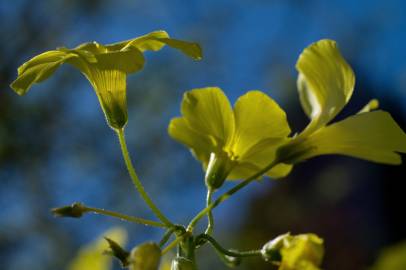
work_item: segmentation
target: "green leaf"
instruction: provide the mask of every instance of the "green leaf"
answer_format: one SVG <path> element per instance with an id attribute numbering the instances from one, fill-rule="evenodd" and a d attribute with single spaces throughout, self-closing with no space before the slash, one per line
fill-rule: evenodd
<path id="1" fill-rule="evenodd" d="M 345 60 L 338 49 L 335 41 L 325 39 L 312 44 L 303 51 L 298 60 L 296 66 L 299 73 L 297 85 L 298 85 L 299 95 L 302 106 L 307 115 L 312 121 L 305 132 L 310 133 L 322 126 L 325 125 L 337 115 L 348 102 L 354 89 L 355 79 L 352 69 Z"/>

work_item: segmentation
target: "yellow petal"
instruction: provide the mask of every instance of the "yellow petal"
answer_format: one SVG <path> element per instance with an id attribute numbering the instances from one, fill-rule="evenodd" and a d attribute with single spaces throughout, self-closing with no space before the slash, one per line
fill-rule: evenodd
<path id="1" fill-rule="evenodd" d="M 322 128 L 307 138 L 291 145 L 287 145 L 282 148 L 281 155 L 288 157 L 293 164 L 315 156 L 330 154 L 337 154 L 346 155 L 375 162 L 395 165 L 401 163 L 401 156 L 397 153 L 406 153 L 406 135 L 393 119 L 388 112 L 381 111 L 373 111 L 364 113 L 349 117 L 344 120 Z"/>
<path id="2" fill-rule="evenodd" d="M 285 177 L 292 171 L 293 167 L 294 166 L 290 164 L 280 163 L 275 166 L 269 171 L 267 172 L 267 176 L 271 177 L 272 179 L 276 179 Z"/>
<path id="3" fill-rule="evenodd" d="M 322 126 L 326 124 L 336 116 L 346 104 L 350 98 L 352 94 L 355 82 L 355 78 L 351 68 L 342 56 L 335 41 L 329 40 L 320 40 L 306 48 L 299 57 L 296 66 L 299 73 L 298 80 L 298 87 L 300 100 L 303 108 L 306 113 L 312 121 L 308 127 L 306 133 L 312 132 Z"/>
<path id="4" fill-rule="evenodd" d="M 203 135 L 198 133 L 189 127 L 185 119 L 181 117 L 182 118 L 173 118 L 170 122 L 168 129 L 169 135 L 175 140 L 185 145 L 190 148 L 195 158 L 202 162 L 204 167 L 206 168 L 210 157 L 210 152 L 214 151 L 214 147 L 213 143 L 208 136 Z"/>
<path id="5" fill-rule="evenodd" d="M 126 125 L 128 118 L 127 106 L 126 91 L 126 75 L 123 71 L 112 69 L 100 69 L 97 67 L 90 67 L 90 75 L 86 76 L 92 85 L 96 93 L 108 123 L 113 129 L 118 129 L 122 128 Z"/>
<path id="6" fill-rule="evenodd" d="M 184 94 L 181 107 L 181 111 L 189 127 L 200 134 L 211 136 L 216 143 L 216 147 L 220 149 L 224 147 L 232 138 L 234 131 L 234 115 L 230 104 L 227 98 L 220 88 L 214 87 L 208 87 L 206 88 L 196 89 L 189 91 Z"/>
<path id="7" fill-rule="evenodd" d="M 318 270 L 324 256 L 324 251 L 323 240 L 314 234 L 303 234 L 299 235 L 290 237 L 285 241 L 283 246 L 280 251 L 282 258 L 281 264 L 278 270 L 294 270 L 298 269 L 309 270 Z"/>
<path id="8" fill-rule="evenodd" d="M 99 270 L 110 270 L 112 265 L 112 256 L 107 256 L 103 253 L 110 247 L 104 237 L 108 237 L 116 242 L 121 245 L 125 245 L 127 237 L 126 231 L 122 229 L 117 227 L 110 230 L 106 232 L 96 240 L 86 246 L 82 247 L 79 251 L 77 255 L 70 263 L 67 269 L 70 270 L 82 270 L 86 269 Z"/>
<path id="9" fill-rule="evenodd" d="M 135 48 L 130 48 L 125 50 L 100 54 L 95 55 L 97 62 L 94 66 L 100 69 L 114 69 L 122 71 L 126 73 L 133 73 L 138 71 L 142 69 L 144 65 L 145 61 L 144 57 L 141 51 Z"/>
<path id="10" fill-rule="evenodd" d="M 22 65 L 18 69 L 18 77 L 10 86 L 17 94 L 22 95 L 26 93 L 29 90 L 33 83 L 38 83 L 43 81 L 50 77 L 54 73 L 58 67 L 71 58 L 78 57 L 74 54 L 58 51 L 54 50 L 52 51 L 48 51 L 34 57 Z"/>
<path id="11" fill-rule="evenodd" d="M 153 51 L 157 51 L 161 49 L 166 45 L 179 50 L 194 59 L 199 60 L 202 58 L 202 52 L 200 46 L 196 43 L 179 40 L 174 39 L 170 38 L 166 31 L 155 31 L 140 37 L 130 40 L 114 44 L 107 45 L 108 50 L 122 50 L 123 48 L 134 47 L 138 49 L 143 52 L 149 50 Z"/>
<path id="12" fill-rule="evenodd" d="M 288 136 L 290 131 L 285 112 L 281 109 L 277 103 L 267 95 L 259 91 L 250 91 L 239 98 L 236 103 L 234 110 L 236 127 L 231 150 L 235 156 L 242 160 L 247 161 L 248 158 L 254 158 L 257 150 L 264 150 L 263 147 L 270 147 L 274 149 L 280 139 Z M 269 164 L 273 159 L 274 155 L 266 157 L 265 158 L 264 162 Z M 257 145 L 263 140 L 268 140 L 268 142 L 261 145 L 259 149 Z"/>

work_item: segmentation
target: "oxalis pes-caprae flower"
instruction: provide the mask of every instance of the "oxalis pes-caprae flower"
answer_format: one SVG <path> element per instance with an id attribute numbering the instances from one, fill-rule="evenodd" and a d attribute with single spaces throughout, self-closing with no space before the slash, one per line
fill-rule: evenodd
<path id="1" fill-rule="evenodd" d="M 301 103 L 305 112 L 311 120 L 307 127 L 298 135 L 288 136 L 291 132 L 284 111 L 269 96 L 259 91 L 250 91 L 238 99 L 233 109 L 221 89 L 213 87 L 192 90 L 185 93 L 181 107 L 182 117 L 172 119 L 168 129 L 170 136 L 190 148 L 195 157 L 202 163 L 206 173 L 206 184 L 214 188 L 219 188 L 225 179 L 245 179 L 272 163 L 272 167 L 264 173 L 274 178 L 286 176 L 294 164 L 319 155 L 332 154 L 342 154 L 381 163 L 397 165 L 401 163 L 400 153 L 406 153 L 406 135 L 388 113 L 377 109 L 377 101 L 373 100 L 358 113 L 343 120 L 329 125 L 330 121 L 336 116 L 349 101 L 354 88 L 355 78 L 353 71 L 340 53 L 335 42 L 331 40 L 320 40 L 306 48 L 299 57 L 296 66 L 299 73 L 297 84 Z"/>
<path id="2" fill-rule="evenodd" d="M 109 125 L 113 128 L 118 129 L 122 128 L 126 125 L 128 118 L 127 111 L 126 88 L 126 78 L 127 74 L 134 73 L 141 70 L 144 66 L 145 60 L 143 53 L 146 51 L 157 51 L 166 45 L 179 50 L 185 54 L 197 60 L 201 60 L 201 50 L 198 44 L 183 41 L 170 38 L 168 34 L 164 31 L 155 31 L 143 36 L 129 40 L 112 44 L 104 45 L 97 42 L 91 42 L 82 44 L 73 49 L 68 49 L 63 47 L 53 50 L 45 52 L 31 59 L 18 68 L 18 77 L 10 86 L 20 95 L 24 95 L 31 88 L 32 84 L 41 82 L 49 78 L 62 64 L 66 63 L 71 65 L 78 69 L 88 80 L 94 89 Z"/>
<path id="3" fill-rule="evenodd" d="M 124 135 L 124 128 L 127 122 L 126 75 L 142 69 L 145 61 L 143 53 L 148 50 L 159 51 L 164 45 L 177 49 L 196 60 L 201 59 L 202 53 L 198 44 L 170 38 L 166 31 L 156 31 L 134 39 L 107 45 L 94 42 L 82 44 L 73 49 L 61 48 L 43 53 L 33 58 L 18 68 L 18 77 L 10 86 L 20 95 L 25 94 L 34 83 L 39 83 L 47 79 L 64 63 L 72 65 L 85 75 L 95 91 L 109 126 L 117 132 L 124 160 L 133 183 L 140 195 L 159 221 L 154 221 L 75 203 L 71 205 L 53 209 L 53 213 L 58 216 L 79 218 L 88 213 L 101 214 L 140 224 L 167 229 L 159 243 L 147 242 L 138 245 L 129 252 L 120 246 L 124 243 L 106 237 L 112 255 L 119 259 L 123 266 L 133 270 L 157 270 L 162 256 L 175 247 L 177 252 L 171 263 L 171 269 L 197 269 L 195 250 L 207 243 L 211 244 L 228 267 L 233 267 L 239 264 L 244 257 L 256 256 L 277 266 L 280 270 L 319 269 L 324 255 L 323 240 L 315 234 L 281 235 L 266 243 L 261 249 L 246 251 L 229 250 L 222 247 L 212 236 L 214 221 L 211 211 L 222 202 L 254 180 L 266 175 L 272 178 L 280 178 L 289 174 L 295 164 L 316 156 L 328 154 L 342 154 L 375 162 L 394 165 L 402 163 L 399 153 L 406 153 L 406 135 L 389 114 L 378 109 L 378 100 L 372 100 L 356 114 L 338 122 L 330 123 L 350 100 L 355 84 L 354 73 L 339 51 L 335 42 L 331 40 L 321 40 L 312 44 L 301 53 L 296 65 L 299 74 L 297 83 L 301 105 L 311 121 L 302 132 L 292 135 L 285 112 L 270 96 L 258 90 L 248 92 L 237 100 L 233 108 L 221 89 L 217 87 L 194 89 L 185 93 L 181 105 L 181 116 L 171 120 L 167 131 L 172 138 L 187 146 L 202 164 L 205 171 L 205 181 L 208 191 L 205 208 L 196 215 L 187 227 L 173 223 L 159 209 L 145 191 L 132 163 Z M 244 180 L 211 202 L 212 193 L 221 187 L 225 180 L 239 180 Z M 196 223 L 208 215 L 208 224 L 205 232 L 195 235 L 194 230 Z M 100 270 L 110 269 L 108 262 L 86 266 L 87 260 L 80 259 L 80 266 Z M 173 234 L 176 239 L 167 244 Z"/>

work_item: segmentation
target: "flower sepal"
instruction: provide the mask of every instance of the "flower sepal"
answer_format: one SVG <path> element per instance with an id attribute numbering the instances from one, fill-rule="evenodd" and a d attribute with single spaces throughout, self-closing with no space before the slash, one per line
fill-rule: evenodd
<path id="1" fill-rule="evenodd" d="M 205 176 L 205 182 L 207 187 L 212 190 L 215 190 L 221 187 L 229 174 L 235 165 L 233 161 L 229 159 L 226 155 L 217 154 L 215 153 L 211 153 L 210 157 Z"/>

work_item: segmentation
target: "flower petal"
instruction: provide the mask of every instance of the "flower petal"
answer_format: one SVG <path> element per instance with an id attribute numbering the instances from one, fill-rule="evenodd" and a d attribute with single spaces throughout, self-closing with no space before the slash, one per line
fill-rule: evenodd
<path id="1" fill-rule="evenodd" d="M 18 69 L 18 76 L 16 80 L 10 85 L 15 92 L 20 95 L 24 95 L 29 90 L 33 83 L 38 83 L 43 81 L 50 77 L 54 73 L 58 67 L 71 58 L 78 57 L 74 54 L 55 50 L 51 50 L 53 51 L 48 51 L 34 57 L 22 65 Z"/>
<path id="2" fill-rule="evenodd" d="M 170 122 L 168 129 L 169 135 L 175 140 L 185 145 L 190 148 L 195 158 L 202 162 L 205 169 L 209 163 L 210 154 L 213 150 L 214 146 L 213 143 L 208 136 L 205 136 L 196 132 L 192 129 L 191 129 L 183 116 L 179 118 L 173 118 Z"/>
<path id="3" fill-rule="evenodd" d="M 401 158 L 398 153 L 406 153 L 406 135 L 393 119 L 388 112 L 379 111 L 368 112 L 355 115 L 321 129 L 305 139 L 292 144 L 287 145 L 281 149 L 281 155 L 287 157 L 290 163 L 296 163 L 315 156 L 330 154 L 337 154 L 346 155 L 375 162 L 395 165 L 401 163 Z"/>
<path id="4" fill-rule="evenodd" d="M 227 98 L 221 89 L 216 87 L 207 87 L 188 91 L 184 94 L 181 107 L 181 111 L 189 127 L 198 133 L 207 136 L 211 136 L 216 145 L 219 149 L 223 148 L 227 143 L 231 141 L 234 131 L 234 115 L 230 104 Z"/>
<path id="5" fill-rule="evenodd" d="M 336 116 L 346 104 L 350 98 L 352 94 L 355 82 L 354 74 L 351 68 L 342 56 L 335 41 L 325 39 L 312 44 L 303 51 L 298 60 L 296 66 L 299 73 L 298 80 L 298 87 L 300 100 L 303 108 L 306 113 L 312 121 L 307 130 L 307 134 L 326 124 Z"/>
<path id="6" fill-rule="evenodd" d="M 167 45 L 173 48 L 177 49 L 196 60 L 200 60 L 202 57 L 202 51 L 200 47 L 197 43 L 183 41 L 170 38 L 166 31 L 155 31 L 140 37 L 130 40 L 122 42 L 109 45 L 105 46 L 110 50 L 121 50 L 128 47 L 132 46 L 137 48 L 143 52 L 148 50 L 155 51 L 161 50 L 163 46 Z"/>
<path id="7" fill-rule="evenodd" d="M 97 60 L 97 64 L 94 64 L 95 67 L 101 69 L 113 69 L 122 71 L 126 73 L 133 73 L 138 71 L 142 69 L 144 65 L 145 61 L 144 57 L 141 51 L 136 48 L 130 48 L 120 51 L 111 52 L 100 54 L 96 54 L 95 56 Z"/>
<path id="8" fill-rule="evenodd" d="M 267 95 L 259 91 L 250 91 L 239 98 L 236 103 L 234 110 L 236 126 L 235 133 L 231 150 L 233 153 L 241 159 L 246 161 L 248 157 L 255 157 L 255 153 L 252 148 L 262 141 L 266 139 L 269 141 L 260 147 L 270 147 L 274 149 L 278 142 L 283 138 L 288 136 L 290 131 L 285 112 L 281 109 L 277 103 Z M 268 164 L 274 159 L 274 154 L 265 159 Z"/>

